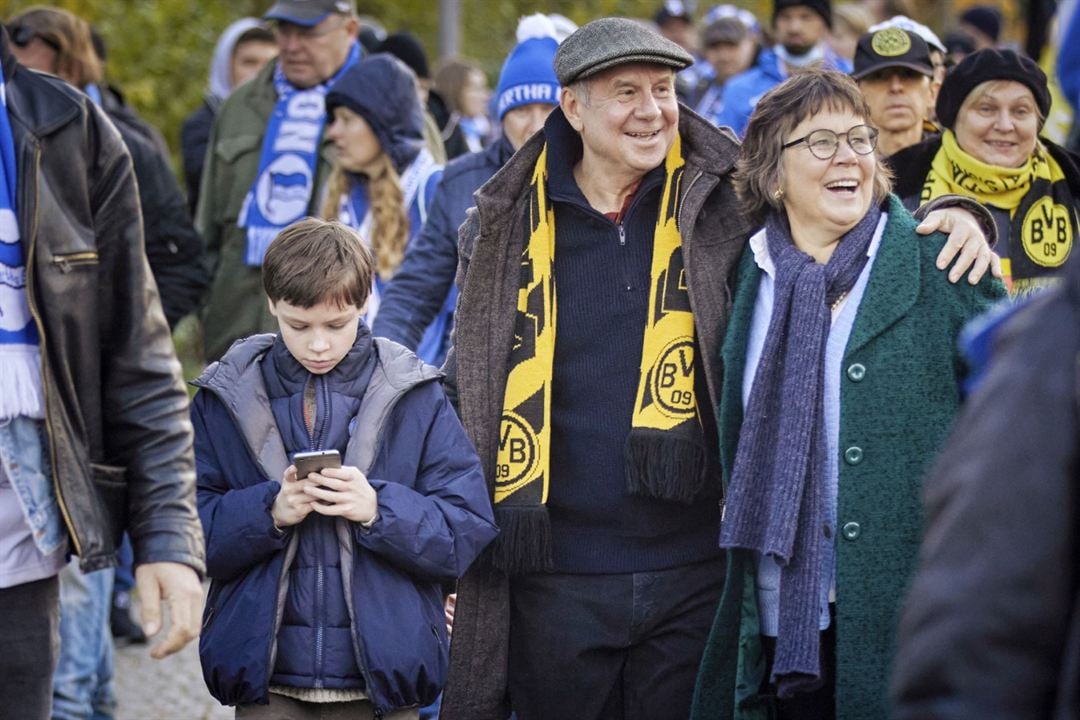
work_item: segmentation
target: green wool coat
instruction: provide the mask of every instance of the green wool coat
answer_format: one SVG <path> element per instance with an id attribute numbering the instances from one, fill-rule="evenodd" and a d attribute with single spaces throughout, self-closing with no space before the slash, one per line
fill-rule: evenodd
<path id="1" fill-rule="evenodd" d="M 961 402 L 959 383 L 964 368 L 956 340 L 963 325 L 1006 295 L 1002 283 L 988 276 L 974 287 L 963 280 L 954 286 L 934 264 L 945 239 L 940 233 L 926 238 L 915 234 L 916 222 L 894 196 L 888 202 L 888 221 L 844 355 L 842 366 L 836 584 L 837 679 L 837 720 L 881 720 L 887 717 L 887 682 L 900 603 L 915 564 L 921 533 L 920 486 L 925 471 L 944 439 Z M 694 720 L 718 719 L 761 720 L 772 717 L 772 698 L 758 694 L 765 670 L 755 592 L 755 565 L 750 551 L 731 550 L 725 586 L 701 665 L 692 712 Z M 732 318 L 721 354 L 725 371 L 718 416 L 725 485 L 730 478 L 743 414 L 741 393 L 748 337 L 761 273 L 750 252 L 743 253 Z"/>

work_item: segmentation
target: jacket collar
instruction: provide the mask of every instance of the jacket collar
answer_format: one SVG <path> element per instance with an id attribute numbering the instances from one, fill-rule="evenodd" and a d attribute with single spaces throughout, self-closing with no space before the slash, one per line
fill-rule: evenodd
<path id="1" fill-rule="evenodd" d="M 362 397 L 370 376 L 374 358 L 371 333 L 366 324 L 360 320 L 355 342 L 340 362 L 323 376 L 331 391 L 352 397 Z M 264 378 L 271 398 L 292 395 L 303 391 L 312 375 L 289 351 L 279 334 L 266 355 Z"/>
<path id="2" fill-rule="evenodd" d="M 16 61 L 10 47 L 10 37 L 8 32 L 6 26 L 0 23 L 0 64 L 2 64 L 2 70 L 5 83 L 11 79 L 15 70 Z"/>
<path id="3" fill-rule="evenodd" d="M 58 79 L 23 67 L 15 59 L 10 47 L 10 37 L 5 27 L 0 26 L 0 54 L 7 96 L 7 108 L 12 121 L 13 131 L 18 147 L 21 134 L 28 133 L 38 138 L 49 135 L 80 116 L 82 102 L 80 93 Z"/>

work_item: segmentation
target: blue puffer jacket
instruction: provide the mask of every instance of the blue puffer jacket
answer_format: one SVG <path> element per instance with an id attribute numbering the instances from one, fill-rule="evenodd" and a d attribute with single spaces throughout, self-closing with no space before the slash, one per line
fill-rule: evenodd
<path id="1" fill-rule="evenodd" d="M 731 128 L 740 139 L 744 136 L 750 118 L 757 103 L 763 95 L 786 79 L 787 75 L 781 67 L 779 58 L 773 50 L 769 49 L 760 52 L 756 65 L 727 81 L 721 97 L 721 111 L 714 121 L 718 126 Z M 852 68 L 850 62 L 836 54 L 826 45 L 822 67 L 850 74 Z"/>
<path id="2" fill-rule="evenodd" d="M 454 160 L 445 169 L 423 228 L 408 246 L 403 261 L 383 293 L 379 312 L 374 321 L 373 332 L 376 336 L 386 337 L 412 349 L 417 348 L 425 330 L 436 317 L 450 294 L 456 299 L 456 287 L 453 283 L 457 267 L 458 228 L 464 221 L 467 210 L 474 205 L 473 193 L 493 176 L 515 152 L 505 136 L 479 153 L 470 153 Z"/>
<path id="3" fill-rule="evenodd" d="M 332 372 L 315 379 L 317 410 L 314 432 L 309 435 L 302 421 L 302 390 L 310 377 L 269 334 L 240 341 L 195 383 L 201 388 L 191 405 L 196 434 L 199 510 L 206 537 L 211 584 L 200 645 L 205 680 L 213 696 L 226 705 L 266 703 L 269 685 L 363 689 L 380 713 L 431 703 L 445 683 L 447 648 L 440 581 L 460 576 L 496 531 L 477 457 L 440 387 L 437 373 L 399 345 L 371 338 L 362 324 L 356 346 Z M 292 450 L 310 447 L 338 447 L 345 464 L 360 467 L 377 493 L 379 518 L 371 529 L 315 514 L 284 532 L 276 531 L 269 513 Z"/>

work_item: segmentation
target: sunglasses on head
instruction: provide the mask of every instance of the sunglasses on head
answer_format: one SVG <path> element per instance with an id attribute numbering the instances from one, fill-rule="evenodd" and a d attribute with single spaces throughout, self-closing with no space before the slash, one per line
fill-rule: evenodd
<path id="1" fill-rule="evenodd" d="M 15 25 L 8 28 L 12 42 L 18 47 L 23 48 L 30 44 L 35 38 L 39 39 L 46 45 L 56 52 L 61 52 L 61 45 L 53 38 L 47 35 L 42 34 L 30 27 L 25 25 Z"/>

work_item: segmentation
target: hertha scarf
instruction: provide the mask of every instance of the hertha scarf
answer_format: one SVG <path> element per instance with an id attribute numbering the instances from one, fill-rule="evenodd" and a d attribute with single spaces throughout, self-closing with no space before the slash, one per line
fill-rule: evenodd
<path id="1" fill-rule="evenodd" d="M 550 527 L 546 506 L 550 484 L 551 408 L 557 313 L 556 285 L 553 273 L 556 234 L 554 212 L 547 196 L 547 146 L 537 160 L 530 187 L 528 211 L 530 235 L 522 256 L 514 339 L 501 419 L 494 502 L 500 533 L 492 553 L 495 566 L 510 574 L 552 569 Z M 682 254 L 682 241 L 678 225 L 679 194 L 684 164 L 678 135 L 665 160 L 665 181 L 653 243 L 650 293 L 636 401 L 626 448 L 626 479 L 630 493 L 690 503 L 703 486 L 708 461 L 695 389 L 695 335 Z"/>

